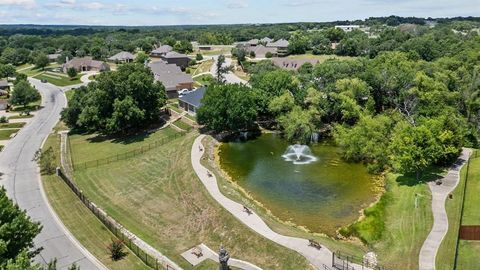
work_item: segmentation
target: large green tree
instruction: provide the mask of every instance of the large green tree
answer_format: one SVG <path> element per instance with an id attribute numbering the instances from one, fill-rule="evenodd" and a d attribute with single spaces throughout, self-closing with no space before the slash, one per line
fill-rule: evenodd
<path id="1" fill-rule="evenodd" d="M 21 105 L 25 108 L 29 103 L 37 100 L 40 99 L 40 95 L 37 90 L 33 87 L 32 87 L 28 81 L 21 81 L 16 84 L 15 83 L 14 89 L 11 96 L 10 102 L 15 105 Z"/>

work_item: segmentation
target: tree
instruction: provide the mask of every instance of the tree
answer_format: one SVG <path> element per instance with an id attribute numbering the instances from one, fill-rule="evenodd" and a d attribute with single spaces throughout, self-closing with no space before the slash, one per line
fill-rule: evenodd
<path id="1" fill-rule="evenodd" d="M 42 69 L 42 70 L 47 66 L 49 65 L 49 59 L 47 55 L 43 53 L 38 53 L 36 57 L 35 55 L 34 62 L 36 67 Z"/>
<path id="2" fill-rule="evenodd" d="M 194 58 L 198 61 L 200 61 L 204 59 L 203 55 L 199 53 L 197 55 L 196 53 L 196 58 Z"/>
<path id="3" fill-rule="evenodd" d="M 293 33 L 289 40 L 288 51 L 289 53 L 294 54 L 304 54 L 306 51 L 310 46 L 310 41 L 308 37 L 304 34 L 299 32 L 294 32 L 296 33 Z"/>
<path id="4" fill-rule="evenodd" d="M 0 64 L 0 78 L 2 78 L 13 77 L 16 73 L 15 67 L 14 66 L 10 64 L 5 64 L 7 65 Z"/>
<path id="5" fill-rule="evenodd" d="M 10 102 L 15 105 L 21 105 L 25 108 L 29 103 L 37 100 L 40 99 L 40 95 L 36 89 L 30 85 L 28 81 L 19 81 L 14 87 L 14 89 L 11 96 Z"/>
<path id="6" fill-rule="evenodd" d="M 161 112 L 161 107 L 165 105 L 166 99 L 165 87 L 160 83 L 154 80 L 154 77 L 149 68 L 137 63 L 129 63 L 119 66 L 118 71 L 104 73 L 99 76 L 95 83 L 91 83 L 85 88 L 81 88 L 75 92 L 72 99 L 69 103 L 69 107 L 63 110 L 62 114 L 62 118 L 70 128 L 106 134 L 128 133 L 147 126 L 159 120 Z"/>
<path id="7" fill-rule="evenodd" d="M 316 124 L 320 118 L 319 112 L 313 109 L 304 110 L 299 106 L 294 106 L 292 110 L 285 114 L 278 117 L 278 121 L 284 133 L 284 135 L 288 141 L 296 142 L 305 144 L 310 142 L 313 134 L 316 130 Z"/>
<path id="8" fill-rule="evenodd" d="M 2 223 L 0 231 L 0 268 L 8 263 L 7 261 L 15 259 L 20 253 L 25 252 L 23 256 L 34 257 L 41 249 L 35 248 L 33 240 L 40 232 L 43 229 L 39 222 L 33 222 L 27 215 L 25 210 L 22 210 L 9 199 L 6 194 L 6 190 L 2 187 L 0 187 L 0 210 L 0 219 Z M 29 253 L 28 250 L 32 250 Z"/>
<path id="9" fill-rule="evenodd" d="M 144 52 L 139 52 L 136 57 L 135 60 L 135 62 L 141 64 L 145 64 L 145 62 L 149 60 L 149 56 Z"/>
<path id="10" fill-rule="evenodd" d="M 110 257 L 113 261 L 117 261 L 120 260 L 126 256 L 127 254 L 124 250 L 124 245 L 123 241 L 116 239 L 112 239 L 112 240 L 108 247 L 107 247 Z"/>
<path id="11" fill-rule="evenodd" d="M 78 74 L 77 70 L 73 67 L 67 69 L 67 74 L 72 81 Z"/>
<path id="12" fill-rule="evenodd" d="M 226 60 L 224 55 L 220 55 L 217 60 L 216 65 L 216 71 L 217 69 L 216 76 L 217 82 L 222 83 L 226 82 L 225 81 L 225 75 L 229 73 L 232 69 L 232 67 L 226 65 Z"/>
<path id="13" fill-rule="evenodd" d="M 56 166 L 55 161 L 55 154 L 52 147 L 50 147 L 43 151 L 39 149 L 35 154 L 34 160 L 39 162 L 42 173 L 48 174 L 52 174 L 55 173 Z"/>
<path id="14" fill-rule="evenodd" d="M 267 52 L 265 55 L 266 58 L 272 58 L 273 56 L 274 55 L 270 52 Z"/>
<path id="15" fill-rule="evenodd" d="M 229 84 L 227 85 L 211 85 L 207 90 L 202 100 L 202 104 L 197 113 L 197 119 L 199 123 L 216 132 L 228 131 L 233 132 L 251 129 L 255 127 L 255 122 L 257 115 L 256 97 L 254 91 L 250 88 L 246 86 L 238 84 Z"/>
<path id="16" fill-rule="evenodd" d="M 181 40 L 183 41 L 176 42 L 176 43 L 173 47 L 175 51 L 182 53 L 188 53 L 193 52 L 193 48 L 192 44 L 189 41 L 185 40 Z"/>

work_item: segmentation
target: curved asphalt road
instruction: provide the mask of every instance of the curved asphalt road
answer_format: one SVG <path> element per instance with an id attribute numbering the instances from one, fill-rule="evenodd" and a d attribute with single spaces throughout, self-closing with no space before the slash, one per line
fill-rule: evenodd
<path id="1" fill-rule="evenodd" d="M 36 246 L 44 248 L 40 255 L 35 258 L 36 262 L 43 264 L 48 263 L 52 258 L 57 258 L 57 269 L 65 269 L 75 262 L 82 269 L 104 269 L 103 265 L 79 244 L 63 226 L 49 206 L 42 189 L 38 166 L 32 159 L 36 150 L 40 148 L 44 139 L 48 136 L 59 119 L 61 110 L 66 106 L 66 98 L 59 88 L 48 83 L 42 83 L 34 78 L 28 80 L 38 89 L 42 96 L 42 108 L 5 148 L 0 154 L 0 172 L 4 174 L 0 176 L 0 184 L 6 188 L 8 196 L 22 208 L 27 210 L 28 215 L 35 221 L 40 221 L 43 227 L 42 231 L 35 239 Z"/>

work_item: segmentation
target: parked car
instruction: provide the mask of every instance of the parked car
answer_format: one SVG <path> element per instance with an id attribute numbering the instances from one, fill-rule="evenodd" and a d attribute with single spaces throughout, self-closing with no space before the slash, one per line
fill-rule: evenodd
<path id="1" fill-rule="evenodd" d="M 41 82 L 44 83 L 48 83 L 47 79 L 41 79 Z"/>

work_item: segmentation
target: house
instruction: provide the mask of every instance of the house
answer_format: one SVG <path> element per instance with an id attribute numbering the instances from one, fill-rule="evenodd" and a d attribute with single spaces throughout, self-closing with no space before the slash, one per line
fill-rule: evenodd
<path id="1" fill-rule="evenodd" d="M 54 54 L 48 54 L 47 56 L 50 62 L 56 62 L 57 60 L 61 55 L 61 54 L 56 53 Z"/>
<path id="2" fill-rule="evenodd" d="M 185 73 L 181 71 L 180 67 L 174 64 L 169 64 L 163 61 L 158 61 L 149 63 L 149 67 L 154 75 L 155 80 L 161 82 L 165 87 L 168 98 L 174 98 L 178 97 L 178 91 L 183 89 L 187 89 L 189 90 L 193 89 L 194 82 L 191 75 Z"/>
<path id="3" fill-rule="evenodd" d="M 259 40 L 257 39 L 252 39 L 246 42 L 247 47 L 248 46 L 257 46 L 259 44 Z"/>
<path id="4" fill-rule="evenodd" d="M 334 27 L 336 28 L 334 29 L 340 29 L 344 31 L 345 32 L 350 32 L 357 29 L 359 30 L 360 29 L 360 25 L 338 25 Z"/>
<path id="5" fill-rule="evenodd" d="M 150 56 L 153 57 L 161 57 L 168 53 L 169 52 L 170 52 L 174 49 L 171 46 L 167 45 L 163 45 L 159 47 L 152 51 L 151 50 Z"/>
<path id="6" fill-rule="evenodd" d="M 135 58 L 135 56 L 129 52 L 122 51 L 107 59 L 110 61 L 118 63 L 119 62 L 123 63 L 127 63 L 132 62 Z"/>
<path id="7" fill-rule="evenodd" d="M 188 66 L 191 60 L 187 55 L 183 54 L 173 51 L 171 51 L 162 56 L 161 59 L 168 63 L 169 64 L 175 64 L 178 66 L 183 70 Z"/>
<path id="8" fill-rule="evenodd" d="M 288 53 L 288 49 L 289 43 L 288 41 L 284 39 L 281 39 L 274 42 L 267 43 L 266 47 L 276 48 L 279 56 L 287 55 Z"/>
<path id="9" fill-rule="evenodd" d="M 0 99 L 0 110 L 6 110 L 8 107 L 8 100 L 6 99 Z"/>
<path id="10" fill-rule="evenodd" d="M 10 86 L 7 80 L 0 80 L 0 90 L 7 91 L 10 89 Z"/>
<path id="11" fill-rule="evenodd" d="M 267 37 L 265 37 L 261 39 L 260 40 L 259 42 L 263 44 L 267 44 L 273 42 L 274 40 Z"/>
<path id="12" fill-rule="evenodd" d="M 91 57 L 84 57 L 82 58 L 72 58 L 74 59 L 68 61 L 64 64 L 62 69 L 64 73 L 67 73 L 67 70 L 71 68 L 75 68 L 77 72 L 94 71 L 101 72 L 110 70 L 110 66 L 106 63 L 102 61 L 93 60 L 93 58 Z"/>
<path id="13" fill-rule="evenodd" d="M 273 47 L 266 47 L 262 45 L 257 45 L 259 46 L 251 47 L 246 47 L 245 49 L 249 55 L 252 51 L 254 53 L 256 58 L 266 58 L 267 53 L 269 53 L 273 56 L 277 56 L 277 48 Z"/>
<path id="14" fill-rule="evenodd" d="M 315 59 L 301 59 L 281 58 L 273 58 L 272 61 L 274 65 L 282 69 L 289 70 L 293 70 L 297 71 L 301 66 L 307 63 L 312 63 L 310 64 L 315 65 L 319 63 L 319 60 Z"/>
<path id="15" fill-rule="evenodd" d="M 187 93 L 179 97 L 178 104 L 179 108 L 181 108 L 189 113 L 193 114 L 197 114 L 196 113 L 199 107 L 201 107 L 201 101 L 203 97 L 205 94 L 207 87 L 202 87 Z"/>

